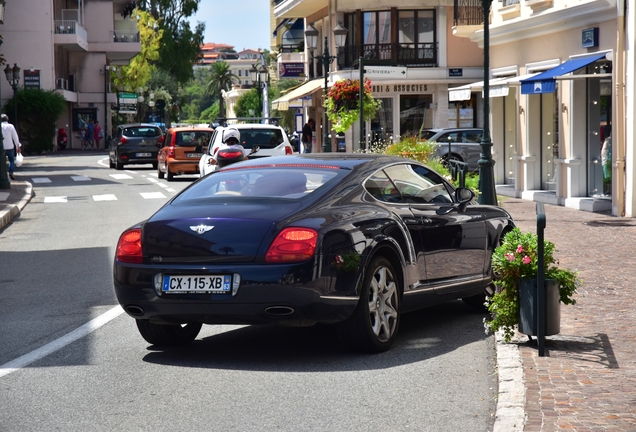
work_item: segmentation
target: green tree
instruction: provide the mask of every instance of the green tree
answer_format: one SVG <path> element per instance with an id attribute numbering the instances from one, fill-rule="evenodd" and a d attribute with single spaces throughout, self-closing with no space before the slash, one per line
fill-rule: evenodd
<path id="1" fill-rule="evenodd" d="M 137 24 L 140 34 L 141 52 L 133 58 L 127 66 L 123 66 L 116 70 L 111 69 L 111 79 L 117 89 L 129 91 L 135 91 L 139 88 L 145 86 L 150 79 L 155 68 L 154 64 L 159 58 L 159 50 L 162 40 L 163 31 L 157 28 L 157 21 L 149 14 L 137 8 L 134 10 L 133 15 L 137 20 Z"/>
<path id="2" fill-rule="evenodd" d="M 8 99 L 3 112 L 7 112 L 12 122 L 17 128 L 20 141 L 25 143 L 23 151 L 27 153 L 40 153 L 53 150 L 56 133 L 56 121 L 66 108 L 65 98 L 52 90 L 48 91 L 40 89 L 23 89 L 16 92 L 19 125 L 14 122 L 13 114 L 14 98 Z"/>
<path id="3" fill-rule="evenodd" d="M 207 85 L 206 90 L 206 94 L 214 94 L 218 95 L 220 104 L 219 111 L 219 115 L 221 118 L 225 117 L 225 103 L 222 95 L 223 91 L 227 91 L 230 90 L 233 83 L 238 82 L 239 78 L 231 72 L 229 64 L 223 61 L 219 61 L 212 64 L 211 71 L 210 80 Z"/>
<path id="4" fill-rule="evenodd" d="M 196 62 L 200 54 L 200 47 L 203 42 L 203 36 L 205 29 L 205 24 L 200 22 L 192 30 L 187 19 L 197 12 L 200 0 L 138 0 L 139 7 L 152 15 L 159 23 L 159 27 L 163 32 L 163 38 L 157 62 L 158 68 L 165 70 L 180 84 L 185 85 L 193 76 L 192 67 Z"/>

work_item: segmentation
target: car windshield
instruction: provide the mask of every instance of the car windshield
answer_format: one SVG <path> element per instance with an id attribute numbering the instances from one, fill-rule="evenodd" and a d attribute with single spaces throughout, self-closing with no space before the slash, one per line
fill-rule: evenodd
<path id="1" fill-rule="evenodd" d="M 175 199 L 174 203 L 212 197 L 220 197 L 225 198 L 229 196 L 240 197 L 299 199 L 307 196 L 324 187 L 331 180 L 337 177 L 341 171 L 333 168 L 315 168 L 310 166 L 294 167 L 253 167 L 237 168 L 215 172 L 207 176 L 187 189 Z"/>
<path id="2" fill-rule="evenodd" d="M 189 146 L 206 145 L 209 141 L 213 132 L 207 131 L 185 131 L 181 132 L 176 132 L 176 146 Z"/>
<path id="3" fill-rule="evenodd" d="M 157 127 L 148 126 L 150 127 L 142 127 L 136 126 L 138 127 L 128 127 L 123 130 L 123 135 L 129 137 L 146 137 L 153 138 L 161 135 L 161 130 Z"/>
<path id="4" fill-rule="evenodd" d="M 269 129 L 261 128 L 256 128 L 252 129 L 246 128 L 240 128 L 241 139 L 241 143 L 245 149 L 251 149 L 255 146 L 258 146 L 262 149 L 270 149 L 278 146 L 284 142 L 283 133 L 282 129 L 274 128 Z"/>

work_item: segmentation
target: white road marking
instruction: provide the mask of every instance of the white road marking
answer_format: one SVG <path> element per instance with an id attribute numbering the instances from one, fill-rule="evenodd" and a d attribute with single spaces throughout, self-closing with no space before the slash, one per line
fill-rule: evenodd
<path id="1" fill-rule="evenodd" d="M 140 195 L 145 199 L 153 199 L 166 198 L 166 196 L 161 192 L 141 192 Z"/>
<path id="2" fill-rule="evenodd" d="M 88 177 L 80 175 L 81 176 L 71 176 L 71 178 L 75 181 L 91 181 L 92 179 Z"/>
<path id="3" fill-rule="evenodd" d="M 0 377 L 3 377 L 47 356 L 84 337 L 96 330 L 115 318 L 122 314 L 125 311 L 118 305 L 66 335 L 16 359 L 6 363 L 0 366 Z"/>
<path id="4" fill-rule="evenodd" d="M 150 182 L 157 183 L 158 183 L 158 180 L 154 178 L 150 177 L 147 177 L 147 178 Z"/>
<path id="5" fill-rule="evenodd" d="M 162 183 L 157 183 L 158 186 L 163 188 L 166 189 L 168 188 L 168 186 Z"/>
<path id="6" fill-rule="evenodd" d="M 45 177 L 43 178 L 32 178 L 33 183 L 51 183 L 51 181 L 49 178 Z"/>
<path id="7" fill-rule="evenodd" d="M 167 188 L 166 191 L 171 192 L 176 192 L 176 190 L 172 188 Z"/>
<path id="8" fill-rule="evenodd" d="M 52 196 L 54 197 L 44 197 L 44 203 L 67 203 L 68 201 L 67 197 L 65 196 L 56 196 L 58 197 Z"/>
<path id="9" fill-rule="evenodd" d="M 133 177 L 127 174 L 110 174 L 111 177 L 118 180 L 123 179 L 130 179 Z"/>
<path id="10" fill-rule="evenodd" d="M 117 200 L 116 196 L 113 194 L 105 194 L 101 195 L 93 195 L 93 200 L 96 201 L 112 201 Z"/>

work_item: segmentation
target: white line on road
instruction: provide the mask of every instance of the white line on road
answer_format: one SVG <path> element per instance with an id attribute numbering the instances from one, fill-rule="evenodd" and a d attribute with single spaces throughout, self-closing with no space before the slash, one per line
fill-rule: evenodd
<path id="1" fill-rule="evenodd" d="M 0 366 L 0 378 L 18 370 L 59 350 L 81 338 L 86 336 L 120 315 L 125 311 L 120 306 L 116 306 L 108 311 L 85 324 L 73 331 L 35 350 L 16 359 L 6 363 Z"/>
<path id="2" fill-rule="evenodd" d="M 80 176 L 71 176 L 71 178 L 75 181 L 89 181 L 92 179 L 86 176 L 78 175 Z"/>
<path id="3" fill-rule="evenodd" d="M 51 196 L 49 197 L 44 197 L 44 203 L 67 203 L 68 201 L 67 197 L 65 196 Z"/>

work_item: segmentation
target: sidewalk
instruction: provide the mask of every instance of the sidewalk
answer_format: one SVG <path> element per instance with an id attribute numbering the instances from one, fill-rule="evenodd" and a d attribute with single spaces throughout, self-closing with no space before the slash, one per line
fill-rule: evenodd
<path id="1" fill-rule="evenodd" d="M 505 343 L 497 337 L 497 359 L 499 374 L 499 397 L 494 430 L 498 432 L 524 431 L 528 432 L 573 431 L 636 431 L 636 219 L 614 217 L 608 214 L 586 212 L 559 206 L 545 205 L 546 223 L 545 238 L 555 244 L 558 251 L 556 255 L 563 267 L 578 271 L 583 284 L 576 296 L 577 305 L 561 306 L 561 334 L 546 337 L 545 357 L 539 357 L 536 345 L 527 344 L 527 336 L 519 335 L 512 343 Z M 34 196 L 30 182 L 11 182 L 11 190 L 0 190 L 0 230 L 6 226 Z M 504 197 L 502 204 L 522 230 L 536 232 L 536 202 Z"/>
<path id="2" fill-rule="evenodd" d="M 561 334 L 546 337 L 545 357 L 539 357 L 536 345 L 528 345 L 526 336 L 520 334 L 514 344 L 498 344 L 498 360 L 504 345 L 518 346 L 525 382 L 525 432 L 566 430 L 585 431 L 636 431 L 636 290 L 636 219 L 614 217 L 607 213 L 591 213 L 559 206 L 545 205 L 546 222 L 545 239 L 555 243 L 558 252 L 556 256 L 561 266 L 578 271 L 583 283 L 576 297 L 577 305 L 561 306 Z M 502 206 L 511 213 L 516 223 L 522 230 L 536 232 L 536 202 L 504 197 Z M 502 387 L 515 389 L 511 382 L 502 382 L 500 376 L 500 394 Z M 497 411 L 497 418 L 501 415 L 500 405 Z"/>

